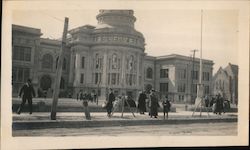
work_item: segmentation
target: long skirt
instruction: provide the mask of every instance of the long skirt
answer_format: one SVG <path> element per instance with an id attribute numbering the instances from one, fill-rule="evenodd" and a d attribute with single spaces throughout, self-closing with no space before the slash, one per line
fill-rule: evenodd
<path id="1" fill-rule="evenodd" d="M 158 116 L 158 109 L 157 102 L 156 104 L 151 106 L 150 109 L 150 116 Z"/>

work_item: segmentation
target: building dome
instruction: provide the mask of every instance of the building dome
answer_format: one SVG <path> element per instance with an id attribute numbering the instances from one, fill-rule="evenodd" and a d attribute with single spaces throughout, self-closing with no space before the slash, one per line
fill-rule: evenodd
<path id="1" fill-rule="evenodd" d="M 144 35 L 134 29 L 134 23 L 136 19 L 133 14 L 134 14 L 133 10 L 100 10 L 98 15 L 97 16 L 98 24 L 93 32 L 94 38 L 95 41 L 99 44 L 118 45 L 131 47 L 138 48 L 144 51 L 145 41 L 143 36 Z"/>
<path id="2" fill-rule="evenodd" d="M 107 24 L 112 26 L 121 27 L 127 27 L 134 28 L 134 23 L 136 20 L 136 18 L 132 15 L 134 14 L 133 10 L 100 10 L 98 15 L 97 16 L 98 24 Z"/>

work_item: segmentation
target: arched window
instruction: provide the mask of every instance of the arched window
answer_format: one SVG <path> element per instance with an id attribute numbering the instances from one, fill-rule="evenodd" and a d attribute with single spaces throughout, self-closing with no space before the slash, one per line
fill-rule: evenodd
<path id="1" fill-rule="evenodd" d="M 64 57 L 63 62 L 63 64 L 62 69 L 65 70 L 66 70 L 66 59 Z M 58 61 L 59 57 L 57 57 L 56 62 L 56 67 L 57 69 Z"/>
<path id="2" fill-rule="evenodd" d="M 64 89 L 65 87 L 65 82 L 63 78 L 61 78 L 60 85 L 60 89 Z"/>
<path id="3" fill-rule="evenodd" d="M 40 79 L 40 86 L 42 90 L 49 90 L 47 89 L 51 88 L 52 81 L 50 76 L 49 75 L 45 75 L 41 77 L 43 78 Z"/>
<path id="4" fill-rule="evenodd" d="M 45 54 L 42 59 L 42 68 L 45 69 L 52 69 L 53 63 L 53 57 L 49 54 Z"/>
<path id="5" fill-rule="evenodd" d="M 152 79 L 153 73 L 153 72 L 152 68 L 148 67 L 150 68 L 147 68 L 146 73 L 146 77 L 150 79 Z"/>

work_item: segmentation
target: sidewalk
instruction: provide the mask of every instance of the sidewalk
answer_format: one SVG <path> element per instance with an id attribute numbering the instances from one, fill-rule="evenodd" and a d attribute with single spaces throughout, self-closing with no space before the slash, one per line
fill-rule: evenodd
<path id="1" fill-rule="evenodd" d="M 222 114 L 221 116 L 213 114 L 214 113 L 209 113 L 209 117 L 206 112 L 202 112 L 201 118 L 199 112 L 195 112 L 194 118 L 192 115 L 192 111 L 181 111 L 174 113 L 169 113 L 169 119 L 164 120 L 162 112 L 159 112 L 158 118 L 150 118 L 147 113 L 143 115 L 136 113 L 134 118 L 132 114 L 127 112 L 123 114 L 123 119 L 120 112 L 115 112 L 111 118 L 108 118 L 106 113 L 102 112 L 95 112 L 91 113 L 91 120 L 86 120 L 83 112 L 57 112 L 57 120 L 50 120 L 50 112 L 36 112 L 31 115 L 27 113 L 23 113 L 19 115 L 13 113 L 13 130 L 28 129 L 53 128 L 72 128 L 91 127 L 122 126 L 145 125 L 151 125 L 174 124 L 178 124 L 199 123 L 203 123 L 226 122 L 237 122 L 237 113 L 230 113 Z"/>

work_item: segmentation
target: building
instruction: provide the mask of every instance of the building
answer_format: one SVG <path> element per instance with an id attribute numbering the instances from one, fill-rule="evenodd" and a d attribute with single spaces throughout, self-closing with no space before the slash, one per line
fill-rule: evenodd
<path id="1" fill-rule="evenodd" d="M 81 89 L 89 92 L 96 91 L 101 99 L 105 99 L 109 87 L 112 88 L 117 95 L 124 93 L 136 98 L 140 90 L 153 88 L 160 92 L 160 96 L 166 94 L 172 96 L 173 100 L 180 101 L 191 101 L 191 84 L 197 84 L 199 63 L 197 58 L 193 63 L 189 57 L 174 54 L 165 56 L 157 57 L 148 56 L 145 52 L 145 40 L 142 33 L 139 32 L 133 27 L 136 20 L 133 10 L 100 10 L 97 16 L 98 26 L 86 25 L 70 30 L 67 39 L 66 53 L 63 59 L 63 70 L 60 88 L 60 96 L 63 97 L 71 95 L 75 96 Z M 28 27 L 13 25 L 13 83 L 13 95 L 16 95 L 20 87 L 27 78 L 32 78 L 36 90 L 41 96 L 44 90 L 51 94 L 54 86 L 57 63 L 60 47 L 60 41 L 56 40 L 46 39 L 40 37 L 42 34 L 40 30 Z M 211 79 L 213 62 L 209 60 L 203 60 L 203 68 L 206 78 L 205 83 L 210 94 L 211 89 Z M 192 83 L 190 82 L 191 76 L 191 67 L 194 62 L 194 79 Z M 192 94 L 195 95 L 195 89 Z"/>
<path id="2" fill-rule="evenodd" d="M 159 91 L 161 97 L 167 95 L 170 99 L 176 103 L 181 103 L 185 102 L 189 103 L 192 102 L 193 104 L 196 97 L 197 91 L 197 85 L 199 82 L 199 76 L 200 60 L 196 58 L 194 61 L 190 57 L 174 54 L 170 54 L 172 55 L 161 56 L 153 58 L 154 57 L 146 57 L 145 60 L 146 64 L 145 65 L 145 89 L 152 87 Z M 209 60 L 204 60 L 203 58 L 203 63 L 202 83 L 204 86 L 204 94 L 210 96 L 212 89 L 212 81 L 213 61 Z"/>
<path id="3" fill-rule="evenodd" d="M 234 104 L 238 102 L 238 66 L 230 63 L 229 62 L 228 66 L 223 69 L 224 68 L 220 67 L 213 77 L 213 94 L 215 95 L 219 93 L 228 100 L 232 103 Z"/>

